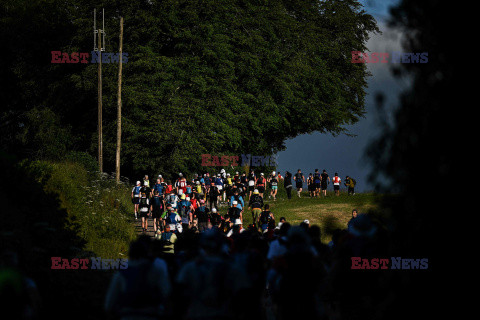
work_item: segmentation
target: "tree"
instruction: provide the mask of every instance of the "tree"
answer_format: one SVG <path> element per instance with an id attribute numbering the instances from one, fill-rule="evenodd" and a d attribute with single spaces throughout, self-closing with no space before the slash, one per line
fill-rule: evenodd
<path id="1" fill-rule="evenodd" d="M 283 149 L 285 139 L 316 131 L 338 134 L 346 132 L 345 126 L 354 123 L 363 116 L 367 72 L 364 64 L 351 64 L 351 51 L 365 51 L 369 33 L 378 31 L 374 18 L 364 12 L 358 1 L 320 1 L 316 0 L 280 1 L 240 1 L 226 0 L 188 1 L 166 0 L 162 1 L 104 1 L 107 36 L 107 51 L 113 51 L 118 47 L 116 34 L 120 15 L 125 17 L 124 52 L 128 53 L 128 62 L 124 65 L 123 112 L 122 171 L 129 175 L 152 171 L 165 173 L 200 169 L 201 153 L 245 153 L 270 155 Z M 48 87 L 45 83 L 23 99 L 50 105 L 72 129 L 80 134 L 77 148 L 88 149 L 95 154 L 95 65 L 50 65 L 48 58 L 39 63 L 42 73 L 26 74 L 25 81 L 48 79 Z M 91 18 L 94 4 L 71 0 L 59 2 L 53 10 L 55 18 L 34 25 L 34 33 L 56 28 L 61 29 L 62 38 L 50 36 L 56 45 L 47 49 L 41 42 L 37 44 L 45 51 L 56 50 L 90 52 L 92 45 Z M 104 94 L 104 156 L 106 169 L 112 171 L 115 157 L 116 64 L 103 64 Z M 22 4 L 42 17 L 53 14 L 39 7 L 37 2 Z M 5 19 L 1 24 L 9 27 L 12 22 Z M 14 63 L 10 68 L 1 66 L 10 71 L 19 66 Z M 7 53 L 13 50 L 13 42 L 7 49 Z"/>

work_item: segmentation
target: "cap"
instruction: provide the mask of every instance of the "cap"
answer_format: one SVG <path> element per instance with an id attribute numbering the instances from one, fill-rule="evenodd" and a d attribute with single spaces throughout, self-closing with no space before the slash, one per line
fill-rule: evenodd
<path id="1" fill-rule="evenodd" d="M 179 176 L 182 177 L 184 175 L 181 173 L 179 173 Z"/>
<path id="2" fill-rule="evenodd" d="M 217 211 L 217 209 L 216 208 L 212 208 L 212 213 L 216 213 Z"/>
<path id="3" fill-rule="evenodd" d="M 162 178 L 162 175 L 158 175 L 158 178 Z"/>
<path id="4" fill-rule="evenodd" d="M 273 171 L 272 174 L 275 175 L 276 173 L 277 172 Z"/>
<path id="5" fill-rule="evenodd" d="M 310 224 L 309 219 L 308 221 L 307 219 L 303 221 L 304 223 L 309 224 Z"/>
<path id="6" fill-rule="evenodd" d="M 265 174 L 262 173 L 259 175 L 263 176 Z"/>
<path id="7" fill-rule="evenodd" d="M 259 193 L 258 189 L 254 189 L 254 193 L 253 191 L 254 194 L 259 194 Z"/>
<path id="8" fill-rule="evenodd" d="M 142 183 L 139 181 L 136 182 L 137 186 L 138 185 Z"/>

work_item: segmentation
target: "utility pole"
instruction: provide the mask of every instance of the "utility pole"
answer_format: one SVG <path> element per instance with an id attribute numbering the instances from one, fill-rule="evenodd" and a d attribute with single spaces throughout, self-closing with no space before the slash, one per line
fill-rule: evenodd
<path id="1" fill-rule="evenodd" d="M 97 51 L 99 55 L 98 64 L 98 157 L 99 171 L 103 173 L 103 144 L 102 121 L 102 52 L 105 51 L 105 42 L 104 19 L 104 9 L 102 9 L 102 29 L 96 29 L 96 9 L 94 9 L 94 51 Z M 97 39 L 96 38 L 98 34 L 98 48 L 97 46 Z"/>
<path id="2" fill-rule="evenodd" d="M 117 107 L 117 135 L 116 158 L 116 182 L 119 183 L 120 181 L 120 162 L 121 140 L 121 109 L 122 105 L 121 98 L 121 94 L 122 72 L 122 68 L 123 60 L 122 62 L 123 42 L 123 17 L 120 17 L 120 25 L 119 48 L 119 58 L 120 56 L 119 63 L 118 84 Z"/>

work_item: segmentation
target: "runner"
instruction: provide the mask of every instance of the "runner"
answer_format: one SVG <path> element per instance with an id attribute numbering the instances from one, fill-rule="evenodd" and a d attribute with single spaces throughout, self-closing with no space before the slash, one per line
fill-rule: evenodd
<path id="1" fill-rule="evenodd" d="M 147 219 L 150 212 L 150 205 L 149 200 L 145 193 L 141 193 L 141 197 L 139 203 L 139 214 L 141 218 L 142 224 L 142 228 L 143 232 L 147 232 L 148 223 Z"/>
<path id="2" fill-rule="evenodd" d="M 290 199 L 291 199 L 291 192 L 293 187 L 292 184 L 292 174 L 288 171 L 287 170 L 285 174 L 284 185 L 287 194 L 287 198 Z"/>
<path id="3" fill-rule="evenodd" d="M 218 198 L 218 197 L 220 194 L 220 192 L 217 187 L 216 187 L 214 182 L 212 182 L 210 187 L 208 191 L 208 197 L 210 210 L 212 211 L 212 207 L 217 208 L 218 206 L 218 202 L 217 204 Z"/>
<path id="4" fill-rule="evenodd" d="M 261 173 L 259 178 L 256 180 L 255 187 L 258 191 L 261 197 L 263 198 L 264 192 L 265 192 L 266 180 L 263 173 Z"/>
<path id="5" fill-rule="evenodd" d="M 230 223 L 229 224 L 229 227 L 232 228 L 234 224 L 237 225 L 242 224 L 243 222 L 242 212 L 241 209 L 237 207 L 238 203 L 235 199 L 231 206 L 228 210 L 226 217 L 226 222 Z"/>
<path id="6" fill-rule="evenodd" d="M 159 194 L 158 190 L 154 190 L 154 195 L 151 202 L 151 207 L 150 209 L 152 214 L 153 222 L 153 228 L 155 233 L 157 232 L 157 228 L 163 229 L 163 222 L 160 221 L 164 208 L 165 203 L 164 205 L 163 195 Z"/>
<path id="7" fill-rule="evenodd" d="M 156 239 L 160 240 L 162 242 L 165 249 L 164 253 L 169 254 L 174 254 L 174 245 L 177 240 L 177 236 L 176 235 L 171 229 L 169 224 L 168 223 L 165 227 L 165 232 L 164 232 L 157 238 L 156 236 Z"/>
<path id="8" fill-rule="evenodd" d="M 141 187 L 140 192 L 140 193 L 144 193 L 148 199 L 150 199 L 152 195 L 152 191 L 149 186 L 149 182 L 148 181 L 144 181 L 144 185 Z"/>
<path id="9" fill-rule="evenodd" d="M 176 227 L 179 222 L 181 222 L 181 218 L 171 205 L 167 204 L 167 210 L 161 217 L 164 222 L 165 227 L 167 225 L 169 226 L 171 231 L 174 232 L 176 231 Z"/>
<path id="10" fill-rule="evenodd" d="M 333 182 L 334 188 L 334 192 L 336 196 L 339 196 L 340 192 L 340 186 L 341 180 L 337 173 L 336 172 L 332 180 Z"/>
<path id="11" fill-rule="evenodd" d="M 309 175 L 307 179 L 307 189 L 310 197 L 314 197 L 315 191 L 314 177 L 313 177 L 312 173 L 309 173 Z"/>
<path id="12" fill-rule="evenodd" d="M 275 171 L 274 171 L 272 176 L 273 177 L 269 179 L 269 184 L 270 182 L 271 188 L 270 197 L 273 197 L 273 200 L 276 201 L 276 196 L 278 191 L 278 187 L 279 181 L 278 177 L 275 173 Z"/>
<path id="13" fill-rule="evenodd" d="M 149 175 L 145 175 L 143 179 L 144 184 L 145 186 L 150 187 L 150 182 L 148 176 Z"/>
<path id="14" fill-rule="evenodd" d="M 274 217 L 273 213 L 270 212 L 268 203 L 264 205 L 264 209 L 260 214 L 258 220 L 258 225 L 260 226 L 262 233 L 267 230 L 268 227 L 271 222 L 273 221 L 274 224 Z"/>
<path id="15" fill-rule="evenodd" d="M 254 170 L 251 170 L 250 175 L 249 173 L 247 180 L 248 180 L 248 184 L 249 200 L 251 196 L 253 191 L 254 191 L 255 187 L 256 176 L 255 175 Z"/>
<path id="16" fill-rule="evenodd" d="M 159 195 L 163 195 L 163 193 L 165 189 L 165 185 L 161 183 L 161 178 L 157 178 L 155 185 L 154 184 L 152 192 L 155 193 L 155 191 L 158 191 Z"/>
<path id="17" fill-rule="evenodd" d="M 178 212 L 179 214 L 182 219 L 182 227 L 184 230 L 190 228 L 192 221 L 193 216 L 192 215 L 192 206 L 189 200 L 191 199 L 184 194 L 181 196 L 181 200 L 179 203 L 178 208 Z"/>
<path id="18" fill-rule="evenodd" d="M 182 190 L 183 195 L 184 194 L 186 193 L 187 181 L 185 177 L 184 177 L 182 173 L 179 173 L 179 177 L 176 182 L 175 186 L 177 189 L 177 191 Z"/>
<path id="19" fill-rule="evenodd" d="M 318 169 L 315 169 L 314 178 L 315 197 L 320 197 L 321 187 L 321 174 L 320 174 Z"/>
<path id="20" fill-rule="evenodd" d="M 210 210 L 205 206 L 205 202 L 204 200 L 200 200 L 200 204 L 198 208 L 195 211 L 195 215 L 197 219 L 198 223 L 198 228 L 199 232 L 203 232 L 210 228 L 209 227 L 208 225 L 210 221 L 211 216 L 210 214 Z"/>
<path id="21" fill-rule="evenodd" d="M 327 173 L 325 169 L 324 169 L 321 175 L 321 190 L 322 192 L 324 197 L 326 197 L 327 187 L 330 182 L 330 178 Z"/>
<path id="22" fill-rule="evenodd" d="M 348 176 L 346 176 L 345 182 L 345 186 L 349 187 L 348 188 L 348 195 L 354 195 L 354 188 L 356 184 L 356 180 Z"/>
<path id="23" fill-rule="evenodd" d="M 212 182 L 210 176 L 208 172 L 204 175 L 204 183 L 205 191 L 205 195 L 207 194 Z"/>
<path id="24" fill-rule="evenodd" d="M 137 180 L 136 185 L 132 190 L 131 196 L 132 202 L 134 205 L 134 214 L 136 221 L 138 218 L 138 208 L 140 197 L 141 182 Z"/>
<path id="25" fill-rule="evenodd" d="M 179 198 L 175 193 L 173 190 L 169 194 L 166 199 L 166 203 L 172 206 L 173 209 L 175 209 L 177 208 L 177 204 L 180 199 Z"/>
<path id="26" fill-rule="evenodd" d="M 215 180 L 215 185 L 218 191 L 219 191 L 219 195 L 221 195 L 221 197 L 220 201 L 226 202 L 225 201 L 225 197 L 224 182 L 222 178 L 221 179 L 221 174 L 218 174 Z"/>
<path id="27" fill-rule="evenodd" d="M 298 170 L 294 177 L 295 183 L 296 181 L 297 194 L 299 198 L 301 197 L 301 193 L 303 188 L 303 184 L 305 181 L 305 179 L 299 168 Z"/>
<path id="28" fill-rule="evenodd" d="M 222 221 L 222 217 L 221 216 L 218 212 L 218 211 L 215 207 L 211 209 L 211 213 L 210 220 L 212 227 L 214 227 L 219 228 Z"/>
<path id="29" fill-rule="evenodd" d="M 242 212 L 244 207 L 244 202 L 243 197 L 239 194 L 238 190 L 234 190 L 233 194 L 230 199 L 230 204 L 231 204 L 235 201 L 237 201 L 237 206 Z"/>
<path id="30" fill-rule="evenodd" d="M 252 222 L 256 224 L 258 217 L 262 210 L 263 204 L 263 199 L 260 195 L 258 190 L 256 189 L 255 189 L 252 196 L 249 201 L 249 205 L 248 206 L 252 213 Z"/>

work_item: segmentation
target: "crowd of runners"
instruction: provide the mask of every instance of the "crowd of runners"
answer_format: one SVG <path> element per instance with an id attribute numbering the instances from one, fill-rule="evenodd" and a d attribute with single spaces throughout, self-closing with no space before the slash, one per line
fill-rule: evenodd
<path id="1" fill-rule="evenodd" d="M 387 243 L 383 228 L 368 214 L 354 212 L 351 219 L 344 229 L 333 230 L 332 241 L 327 244 L 322 243 L 320 227 L 305 221 L 296 226 L 283 219 L 265 233 L 250 225 L 242 233 L 238 226 L 233 228 L 231 234 L 226 234 L 218 228 L 212 228 L 200 233 L 191 228 L 179 233 L 172 232 L 168 223 L 164 232 L 153 239 L 144 233 L 130 245 L 128 269 L 117 271 L 112 278 L 105 300 L 105 310 L 112 318 L 127 319 L 233 319 L 260 319 L 264 320 L 309 319 L 323 320 L 332 319 L 362 319 L 377 307 L 374 298 L 383 292 L 378 272 L 351 273 L 351 257 L 368 255 L 374 257 L 385 256 Z M 359 291 L 364 299 L 359 299 Z"/>
<path id="2" fill-rule="evenodd" d="M 264 232 L 275 225 L 275 218 L 268 204 L 264 203 L 264 197 L 277 201 L 279 186 L 283 184 L 288 199 L 292 199 L 292 190 L 294 184 L 299 198 L 306 182 L 309 197 L 326 197 L 329 184 L 333 185 L 334 194 L 339 197 L 342 180 L 336 172 L 331 179 L 325 169 L 321 174 L 317 169 L 306 178 L 300 169 L 294 174 L 287 171 L 283 177 L 280 172 L 273 171 L 266 176 L 262 173 L 257 173 L 253 170 L 241 173 L 237 172 L 231 174 L 222 169 L 218 174 L 194 174 L 190 180 L 180 172 L 176 180 L 165 181 L 162 175 L 158 175 L 155 182 L 151 183 L 148 176 L 143 177 L 143 181 L 137 181 L 131 192 L 131 197 L 134 208 L 135 219 L 141 219 L 144 233 L 148 230 L 148 218 L 153 218 L 153 230 L 155 234 L 162 234 L 167 228 L 174 233 L 182 233 L 184 229 L 194 229 L 200 232 L 215 227 L 227 233 L 231 233 L 234 228 L 239 228 L 243 231 L 245 214 L 251 214 L 252 220 L 252 226 Z M 354 195 L 355 179 L 347 176 L 344 182 L 349 195 Z M 221 214 L 220 207 L 226 207 L 225 213 Z"/>

